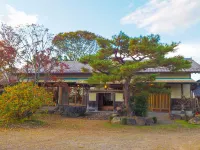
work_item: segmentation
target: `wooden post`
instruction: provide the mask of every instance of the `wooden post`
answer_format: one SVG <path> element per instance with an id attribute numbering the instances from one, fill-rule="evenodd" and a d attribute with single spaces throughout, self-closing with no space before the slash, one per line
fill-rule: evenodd
<path id="1" fill-rule="evenodd" d="M 68 96 L 67 89 L 66 87 L 62 87 L 62 103 L 63 105 L 67 105 L 68 103 L 67 94 Z"/>
<path id="2" fill-rule="evenodd" d="M 162 109 L 162 99 L 161 94 L 159 94 L 160 100 L 160 112 Z"/>
<path id="3" fill-rule="evenodd" d="M 75 87 L 75 92 L 76 90 L 75 95 L 75 106 L 77 102 L 77 87 Z"/>
<path id="4" fill-rule="evenodd" d="M 83 92 L 82 97 L 82 105 L 85 105 L 85 96 L 84 98 L 85 93 L 85 89 L 82 87 Z"/>
<path id="5" fill-rule="evenodd" d="M 172 96 L 168 95 L 169 105 L 169 113 L 170 115 L 170 111 L 171 107 L 170 109 L 171 105 L 171 97 Z"/>
<path id="6" fill-rule="evenodd" d="M 85 87 L 85 92 L 86 92 L 85 96 L 85 100 L 87 108 L 88 110 L 89 106 L 89 88 L 87 87 Z"/>
<path id="7" fill-rule="evenodd" d="M 96 92 L 96 97 L 95 108 L 97 112 L 99 110 L 98 106 L 99 102 L 98 95 Z"/>
<path id="8" fill-rule="evenodd" d="M 181 97 L 182 99 L 184 95 L 183 94 L 183 84 L 181 84 Z"/>
<path id="9" fill-rule="evenodd" d="M 59 89 L 58 93 L 59 91 L 58 98 L 58 105 L 62 105 L 62 87 L 60 85 L 58 91 Z"/>
<path id="10" fill-rule="evenodd" d="M 115 106 L 115 93 L 111 93 L 111 98 L 113 102 L 113 113 L 115 109 L 114 110 Z"/>

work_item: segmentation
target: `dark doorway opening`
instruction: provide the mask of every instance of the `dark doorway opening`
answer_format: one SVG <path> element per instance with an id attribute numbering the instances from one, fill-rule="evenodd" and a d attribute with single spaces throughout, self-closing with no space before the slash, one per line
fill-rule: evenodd
<path id="1" fill-rule="evenodd" d="M 98 106 L 99 110 L 113 110 L 113 100 L 111 96 L 111 93 L 98 93 Z"/>

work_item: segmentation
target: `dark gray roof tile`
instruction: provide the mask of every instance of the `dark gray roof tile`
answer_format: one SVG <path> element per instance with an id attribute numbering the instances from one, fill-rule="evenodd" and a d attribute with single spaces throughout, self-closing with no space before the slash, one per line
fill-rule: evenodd
<path id="1" fill-rule="evenodd" d="M 65 68 L 63 71 L 63 73 L 83 73 L 82 70 L 82 68 L 84 68 L 88 69 L 89 73 L 93 72 L 92 71 L 92 67 L 90 67 L 90 66 L 86 64 L 86 65 L 81 63 L 77 61 L 64 61 L 61 63 L 66 63 L 64 64 L 68 65 L 68 68 Z M 59 71 L 59 67 L 57 67 L 51 72 L 57 72 L 58 69 Z"/>
<path id="2" fill-rule="evenodd" d="M 89 72 L 87 73 L 92 73 L 92 67 L 91 67 L 88 65 L 83 64 L 77 61 L 65 61 L 61 63 L 64 63 L 69 66 L 67 67 L 69 68 L 65 68 L 62 73 L 83 73 L 82 70 L 82 68 L 87 68 Z M 155 68 L 149 68 L 144 70 L 138 71 L 141 73 L 157 73 L 172 72 L 166 67 L 159 67 Z M 190 59 L 190 60 L 192 63 L 191 68 L 187 69 L 183 69 L 179 71 L 181 72 L 196 73 L 200 73 L 200 65 L 196 62 L 194 60 Z M 55 67 L 52 72 L 57 73 L 59 73 L 59 67 Z M 29 70 L 31 73 L 30 67 Z M 43 72 L 43 70 L 40 71 Z"/>
<path id="3" fill-rule="evenodd" d="M 179 71 L 181 72 L 196 73 L 200 73 L 200 65 L 198 63 L 191 59 L 187 59 L 192 62 L 191 67 L 192 68 L 187 69 L 183 69 Z M 171 72 L 170 69 L 169 69 L 166 67 L 159 67 L 155 68 L 150 68 L 140 71 L 142 73 L 156 73 L 161 72 L 159 73 L 164 72 Z"/>

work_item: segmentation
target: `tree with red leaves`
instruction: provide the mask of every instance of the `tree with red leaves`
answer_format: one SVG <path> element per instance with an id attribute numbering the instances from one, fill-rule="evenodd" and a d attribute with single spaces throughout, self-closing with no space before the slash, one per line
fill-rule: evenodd
<path id="1" fill-rule="evenodd" d="M 8 45 L 3 41 L 0 41 L 0 77 L 3 77 L 7 82 L 8 84 L 11 81 L 9 77 L 10 73 L 15 68 L 14 65 L 16 57 L 17 52 L 16 51 L 14 48 Z"/>
<path id="2" fill-rule="evenodd" d="M 50 74 L 54 71 L 61 72 L 66 68 L 69 67 L 61 62 L 60 62 L 56 59 L 57 55 L 57 51 L 52 44 L 53 34 L 49 33 L 49 29 L 48 29 L 41 25 L 31 24 L 33 25 L 20 26 L 16 28 L 11 27 L 5 24 L 2 24 L 0 28 L 0 40 L 3 40 L 7 47 L 12 47 L 16 50 L 15 59 L 15 64 L 21 71 L 23 75 L 23 78 L 25 74 L 25 79 L 33 79 L 33 80 L 37 85 L 38 81 L 42 78 L 45 81 L 52 80 L 51 78 L 52 74 Z M 19 73 L 15 74 L 19 76 Z M 57 70 L 55 69 L 58 68 Z"/>
<path id="3" fill-rule="evenodd" d="M 53 34 L 49 33 L 49 29 L 45 28 L 45 27 L 40 25 L 32 24 L 33 25 L 29 25 L 21 27 L 18 32 L 21 38 L 22 43 L 23 47 L 22 52 L 21 50 L 20 55 L 24 62 L 26 63 L 25 68 L 26 73 L 33 74 L 34 76 L 34 82 L 37 83 L 41 78 L 45 81 L 52 80 L 52 72 L 61 72 L 66 68 L 67 70 L 68 66 L 67 65 L 60 62 L 56 59 L 57 55 L 57 51 L 54 47 L 52 43 L 53 38 Z"/>
<path id="4" fill-rule="evenodd" d="M 4 84 L 9 84 L 12 82 L 16 82 L 17 77 L 13 79 L 13 75 L 16 75 L 17 69 L 17 63 L 20 59 L 18 56 L 19 53 L 18 52 L 21 48 L 20 42 L 21 44 L 20 36 L 16 33 L 16 29 L 13 28 L 5 24 L 1 24 L 0 29 L 0 67 L 1 77 L 3 81 Z"/>

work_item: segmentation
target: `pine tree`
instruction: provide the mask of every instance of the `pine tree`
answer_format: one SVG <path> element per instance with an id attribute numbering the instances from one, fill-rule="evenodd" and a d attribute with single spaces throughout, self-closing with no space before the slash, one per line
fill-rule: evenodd
<path id="1" fill-rule="evenodd" d="M 191 65 L 191 63 L 183 58 L 182 56 L 166 57 L 167 54 L 171 52 L 175 52 L 179 43 L 172 42 L 171 44 L 161 43 L 159 35 L 152 35 L 136 37 L 134 38 L 130 37 L 121 31 L 118 35 L 114 35 L 111 40 L 107 39 L 101 38 L 96 39 L 99 47 L 100 47 L 99 51 L 95 54 L 82 57 L 80 61 L 85 64 L 89 64 L 93 69 L 93 76 L 89 80 L 89 82 L 102 83 L 118 81 L 123 82 L 123 86 L 124 94 L 125 105 L 129 112 L 129 106 L 128 104 L 130 96 L 130 87 L 133 83 L 138 82 L 151 81 L 155 79 L 156 75 L 152 74 L 144 75 L 139 71 L 149 68 L 164 67 L 168 67 L 172 71 L 178 71 L 182 69 L 189 68 Z"/>

